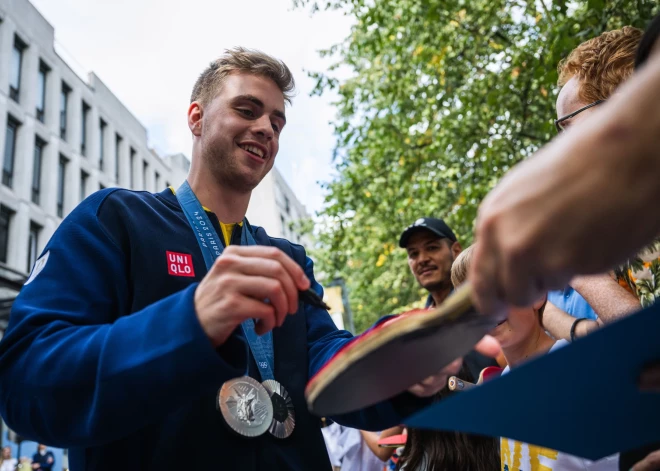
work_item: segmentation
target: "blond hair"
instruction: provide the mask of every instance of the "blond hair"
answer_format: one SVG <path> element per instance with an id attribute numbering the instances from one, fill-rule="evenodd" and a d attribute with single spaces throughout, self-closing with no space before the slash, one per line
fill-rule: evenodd
<path id="1" fill-rule="evenodd" d="M 562 86 L 576 76 L 579 83 L 578 97 L 584 102 L 588 103 L 608 99 L 619 85 L 631 76 L 633 72 L 636 52 L 643 35 L 642 31 L 634 27 L 626 26 L 620 29 L 606 32 L 597 37 L 584 42 L 577 47 L 563 60 L 558 65 L 559 80 L 557 85 Z"/>
<path id="2" fill-rule="evenodd" d="M 474 244 L 465 249 L 457 256 L 452 265 L 451 270 L 451 280 L 454 287 L 456 287 L 465 282 L 472 259 L 474 250 Z"/>
<path id="3" fill-rule="evenodd" d="M 291 72 L 284 62 L 260 51 L 239 47 L 225 50 L 224 54 L 214 61 L 201 73 L 194 86 L 191 96 L 191 103 L 197 101 L 204 105 L 211 101 L 216 95 L 226 77 L 233 72 L 242 72 L 264 77 L 272 80 L 282 92 L 286 101 L 290 103 L 295 86 L 295 82 Z"/>

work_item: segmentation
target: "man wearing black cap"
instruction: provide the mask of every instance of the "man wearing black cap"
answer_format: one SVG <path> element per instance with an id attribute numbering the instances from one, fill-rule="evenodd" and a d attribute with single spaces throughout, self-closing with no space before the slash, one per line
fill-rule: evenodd
<path id="1" fill-rule="evenodd" d="M 455 259 L 463 249 L 452 230 L 442 219 L 426 217 L 418 219 L 404 230 L 399 241 L 399 246 L 406 249 L 408 254 L 408 263 L 412 273 L 421 286 L 429 292 L 425 308 L 430 308 L 442 303 L 454 289 L 451 280 L 451 267 Z M 464 360 L 474 378 L 478 378 L 482 369 L 491 366 L 498 366 L 494 360 L 473 351 L 466 356 Z"/>
<path id="2" fill-rule="evenodd" d="M 453 289 L 450 277 L 452 263 L 457 255 L 461 252 L 462 248 L 451 228 L 441 219 L 424 217 L 417 220 L 411 225 L 405 229 L 400 238 L 399 245 L 407 250 L 408 256 L 408 263 L 412 272 L 419 284 L 429 292 L 429 297 L 427 301 L 427 307 L 437 305 L 443 302 Z"/>

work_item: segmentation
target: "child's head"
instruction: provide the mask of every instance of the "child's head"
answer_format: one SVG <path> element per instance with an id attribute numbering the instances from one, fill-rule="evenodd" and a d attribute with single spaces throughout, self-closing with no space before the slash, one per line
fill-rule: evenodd
<path id="1" fill-rule="evenodd" d="M 454 287 L 455 288 L 462 284 L 466 280 L 469 267 L 471 263 L 474 249 L 474 244 L 461 251 L 455 259 L 451 267 L 451 280 Z"/>
<path id="2" fill-rule="evenodd" d="M 542 314 L 547 300 L 544 298 L 530 307 L 521 308 L 519 307 L 513 307 L 509 308 L 507 320 L 500 323 L 490 334 L 498 340 L 503 349 L 517 344 L 524 341 L 531 335 L 533 335 L 542 329 Z M 468 271 L 472 261 L 474 250 L 476 244 L 473 244 L 461 252 L 455 260 L 451 270 L 451 279 L 455 288 L 466 281 Z"/>

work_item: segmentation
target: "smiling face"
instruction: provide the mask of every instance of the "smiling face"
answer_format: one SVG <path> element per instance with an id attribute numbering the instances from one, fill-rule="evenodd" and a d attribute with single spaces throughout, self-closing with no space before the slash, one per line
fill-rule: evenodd
<path id="1" fill-rule="evenodd" d="M 196 141 L 196 145 L 204 170 L 209 171 L 219 185 L 230 187 L 239 192 L 249 192 L 256 187 L 272 167 L 279 148 L 279 138 L 286 121 L 284 111 L 284 94 L 273 81 L 265 77 L 244 73 L 235 72 L 228 75 L 223 82 L 216 96 L 204 106 L 197 102 L 191 104 L 188 115 L 189 125 Z"/>
<path id="2" fill-rule="evenodd" d="M 427 230 L 420 230 L 410 236 L 406 248 L 408 255 L 408 264 L 413 274 L 422 287 L 431 292 L 451 287 L 451 267 L 456 255 L 460 252 L 460 245 L 452 242 L 448 239 L 441 239 L 435 234 Z"/>

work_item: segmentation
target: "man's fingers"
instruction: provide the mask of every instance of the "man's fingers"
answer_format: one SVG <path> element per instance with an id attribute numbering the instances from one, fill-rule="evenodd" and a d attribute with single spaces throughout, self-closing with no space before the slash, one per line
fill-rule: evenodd
<path id="1" fill-rule="evenodd" d="M 429 376 L 407 390 L 418 397 L 428 397 L 434 395 L 446 386 L 449 376 L 457 374 L 459 372 L 462 365 L 462 358 L 460 358 L 455 360 L 444 368 L 443 368 L 441 372 L 435 375 Z"/>
<path id="2" fill-rule="evenodd" d="M 634 465 L 631 471 L 656 471 L 660 470 L 660 450 L 648 454 L 646 458 L 639 462 Z"/>
<path id="3" fill-rule="evenodd" d="M 474 252 L 473 261 L 470 267 L 468 277 L 473 287 L 473 300 L 477 309 L 484 314 L 490 315 L 494 314 L 499 315 L 506 311 L 506 307 L 499 297 L 498 288 L 498 279 L 496 251 L 487 247 L 487 243 L 488 239 L 484 236 L 475 247 Z"/>
<path id="4" fill-rule="evenodd" d="M 298 308 L 298 290 L 295 282 L 288 270 L 277 260 L 252 257 L 239 256 L 233 253 L 226 253 L 219 257 L 214 264 L 215 271 L 230 271 L 250 276 L 270 278 L 280 282 L 286 296 L 288 306 L 287 313 L 295 313 Z"/>
<path id="5" fill-rule="evenodd" d="M 492 358 L 496 358 L 501 352 L 501 347 L 495 338 L 487 334 L 483 339 L 478 342 L 474 348 L 478 352 L 484 355 Z"/>
<path id="6" fill-rule="evenodd" d="M 239 256 L 276 260 L 281 263 L 291 276 L 298 290 L 307 290 L 310 286 L 310 282 L 303 270 L 294 260 L 279 249 L 275 247 L 261 246 L 256 245 L 252 246 L 235 246 L 233 245 L 226 248 L 224 254 L 235 254 Z"/>

